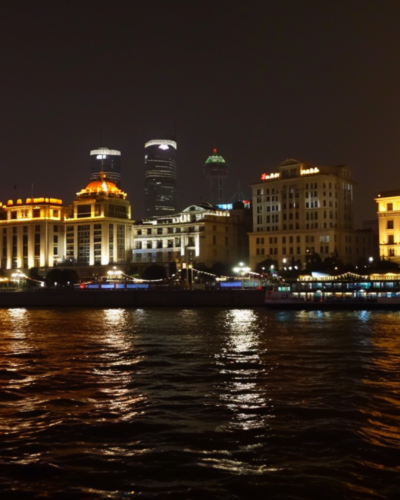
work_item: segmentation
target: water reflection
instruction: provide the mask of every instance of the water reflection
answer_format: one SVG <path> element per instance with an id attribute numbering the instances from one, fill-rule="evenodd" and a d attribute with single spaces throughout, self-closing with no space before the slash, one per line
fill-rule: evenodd
<path id="1" fill-rule="evenodd" d="M 264 371 L 261 361 L 260 352 L 259 323 L 257 313 L 253 310 L 233 310 L 226 313 L 225 325 L 226 329 L 226 342 L 220 353 L 216 355 L 216 360 L 220 373 L 228 382 L 221 388 L 220 399 L 221 403 L 231 410 L 232 419 L 228 424 L 224 424 L 223 429 L 227 426 L 236 429 L 249 430 L 264 427 L 266 418 L 264 410 L 266 403 L 264 395 L 264 387 L 258 383 L 258 379 Z"/>
<path id="2" fill-rule="evenodd" d="M 12 333 L 12 337 L 17 340 L 18 339 L 25 339 L 27 334 L 29 330 L 28 311 L 24 308 L 17 308 L 15 309 L 9 309 L 7 312 L 8 318 L 8 325 L 10 333 Z"/>
<path id="3" fill-rule="evenodd" d="M 147 397 L 132 388 L 135 374 L 135 365 L 144 361 L 145 357 L 137 353 L 137 349 L 135 345 L 136 337 L 132 325 L 135 321 L 136 314 L 132 316 L 126 309 L 107 309 L 102 311 L 102 320 L 103 328 L 96 332 L 95 339 L 102 348 L 97 362 L 93 368 L 93 372 L 99 379 L 101 397 L 96 397 L 95 408 L 100 413 L 106 411 L 115 413 L 122 420 L 129 420 L 141 412 L 136 406 L 145 402 Z M 139 317 L 143 316 L 143 311 L 138 313 Z"/>
<path id="4" fill-rule="evenodd" d="M 362 411 L 370 415 L 360 431 L 376 446 L 389 446 L 397 448 L 400 446 L 400 376 L 399 372 L 400 350 L 400 339 L 398 333 L 398 327 L 399 313 L 389 313 L 380 317 L 380 322 L 372 322 L 374 333 L 370 339 L 372 350 L 371 360 L 372 366 L 368 368 L 368 373 L 373 375 L 363 380 L 366 392 L 371 395 L 368 410 L 364 409 Z"/>

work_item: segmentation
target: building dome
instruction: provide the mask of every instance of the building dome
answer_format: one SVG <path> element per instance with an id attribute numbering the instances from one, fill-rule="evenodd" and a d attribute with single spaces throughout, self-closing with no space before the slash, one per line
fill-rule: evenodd
<path id="1" fill-rule="evenodd" d="M 113 182 L 106 180 L 96 180 L 89 183 L 84 190 L 86 192 L 97 192 L 95 193 L 104 192 L 121 193 L 121 191 Z"/>
<path id="2" fill-rule="evenodd" d="M 125 198 L 126 194 L 120 189 L 116 186 L 116 184 L 106 179 L 105 174 L 101 172 L 101 179 L 92 181 L 83 189 L 78 193 L 77 192 L 78 197 L 84 197 L 96 195 L 108 195 Z"/>

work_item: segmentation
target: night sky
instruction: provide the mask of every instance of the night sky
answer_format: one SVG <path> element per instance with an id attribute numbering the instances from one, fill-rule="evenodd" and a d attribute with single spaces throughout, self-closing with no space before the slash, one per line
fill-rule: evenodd
<path id="1" fill-rule="evenodd" d="M 200 201 L 207 201 L 207 189 L 201 166 L 215 146 L 231 166 L 226 192 L 227 202 L 233 196 L 240 181 L 245 196 L 250 197 L 249 184 L 257 182 L 263 172 L 273 172 L 278 164 L 290 157 L 322 165 L 348 164 L 358 185 L 355 192 L 356 223 L 359 228 L 362 221 L 376 217 L 374 197 L 381 190 L 400 188 L 400 28 L 400 1 L 337 1 L 283 0 L 258 2 L 192 1 L 36 1 L 6 2 L 1 17 L 1 164 L 0 201 L 29 197 L 33 188 L 33 196 L 53 196 L 71 204 L 76 193 L 89 182 L 89 154 L 91 149 L 103 146 L 122 150 L 122 189 L 128 193 L 134 218 L 143 217 L 144 141 L 177 131 L 178 149 L 178 189 L 179 209 Z"/>

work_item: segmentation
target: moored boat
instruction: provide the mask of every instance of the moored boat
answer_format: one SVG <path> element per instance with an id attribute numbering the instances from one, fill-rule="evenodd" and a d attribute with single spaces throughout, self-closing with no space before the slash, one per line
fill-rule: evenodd
<path id="1" fill-rule="evenodd" d="M 320 277 L 304 276 L 294 281 L 288 282 L 278 281 L 267 284 L 265 299 L 265 305 L 270 308 L 287 309 L 375 309 L 383 308 L 390 309 L 400 309 L 400 276 L 391 274 L 363 276 L 352 273 L 347 273 L 340 276 L 328 276 Z"/>

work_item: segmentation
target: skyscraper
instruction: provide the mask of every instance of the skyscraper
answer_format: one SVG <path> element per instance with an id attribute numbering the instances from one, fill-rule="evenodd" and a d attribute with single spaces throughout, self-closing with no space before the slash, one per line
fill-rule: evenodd
<path id="1" fill-rule="evenodd" d="M 112 182 L 117 186 L 120 186 L 121 174 L 121 152 L 117 150 L 111 149 L 105 147 L 101 147 L 90 152 L 90 181 L 100 180 L 102 171 L 106 175 L 106 179 Z"/>
<path id="2" fill-rule="evenodd" d="M 224 180 L 228 174 L 228 168 L 229 166 L 221 155 L 217 154 L 217 149 L 214 149 L 212 155 L 208 157 L 203 167 L 203 171 L 208 181 L 209 185 L 208 194 L 209 198 L 207 201 L 214 205 L 219 205 L 225 203 L 224 194 Z"/>
<path id="3" fill-rule="evenodd" d="M 157 139 L 151 140 L 145 143 L 145 216 L 149 217 L 163 215 L 173 214 L 177 209 L 176 176 L 176 157 L 177 145 L 176 141 L 171 138 L 165 139 Z"/>

